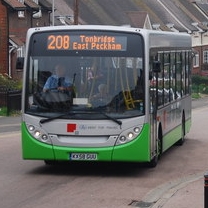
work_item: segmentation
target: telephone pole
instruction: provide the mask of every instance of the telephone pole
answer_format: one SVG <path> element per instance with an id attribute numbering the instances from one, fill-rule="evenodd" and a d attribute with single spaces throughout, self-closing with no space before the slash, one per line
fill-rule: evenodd
<path id="1" fill-rule="evenodd" d="M 54 0 L 52 2 L 52 26 L 54 26 L 54 8 L 55 10 L 54 5 Z"/>
<path id="2" fill-rule="evenodd" d="M 74 0 L 74 25 L 78 25 L 78 21 L 79 11 L 79 0 Z"/>

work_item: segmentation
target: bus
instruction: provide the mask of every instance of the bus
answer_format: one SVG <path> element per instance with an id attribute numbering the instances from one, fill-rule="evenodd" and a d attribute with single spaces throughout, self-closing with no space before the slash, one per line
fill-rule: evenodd
<path id="1" fill-rule="evenodd" d="M 185 135 L 189 132 L 191 125 L 191 77 L 192 55 L 191 39 L 190 35 L 183 33 L 168 32 L 118 26 L 80 25 L 67 26 L 43 27 L 28 29 L 26 43 L 26 55 L 24 59 L 24 68 L 22 98 L 22 120 L 21 124 L 22 152 L 23 159 L 32 160 L 42 160 L 47 164 L 61 161 L 122 162 L 144 163 L 152 167 L 156 166 L 161 155 L 174 144 L 183 145 Z M 55 88 L 43 91 L 45 84 L 50 76 L 54 76 L 56 64 L 63 64 L 66 72 L 65 76 L 69 78 L 71 85 L 70 90 Z"/>

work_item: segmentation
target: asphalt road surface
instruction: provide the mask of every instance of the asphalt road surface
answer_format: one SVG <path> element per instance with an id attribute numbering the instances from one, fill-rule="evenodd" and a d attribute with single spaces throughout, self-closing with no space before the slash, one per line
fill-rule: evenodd
<path id="1" fill-rule="evenodd" d="M 118 208 L 143 207 L 152 207 L 155 201 L 158 200 L 162 192 L 166 191 L 171 186 L 175 184 L 181 184 L 194 178 L 202 177 L 204 172 L 208 171 L 207 152 L 208 147 L 207 132 L 207 123 L 208 105 L 206 105 L 207 100 L 203 100 L 204 105 L 198 108 L 194 108 L 193 113 L 192 127 L 190 133 L 186 136 L 186 140 L 183 146 L 174 146 L 163 155 L 156 168 L 150 169 L 142 165 L 136 164 L 110 163 L 104 163 L 88 164 L 84 163 L 66 164 L 62 164 L 58 166 L 47 166 L 41 161 L 28 161 L 22 160 L 21 153 L 21 141 L 19 127 L 16 123 L 15 131 L 6 131 L 0 133 L 0 194 L 0 207 L 5 208 L 44 208 L 48 207 L 53 208 Z M 8 128 L 4 118 L 0 118 L 0 130 Z M 197 199 L 199 202 L 199 207 L 202 207 L 203 196 Z M 10 122 L 10 128 L 16 122 Z"/>

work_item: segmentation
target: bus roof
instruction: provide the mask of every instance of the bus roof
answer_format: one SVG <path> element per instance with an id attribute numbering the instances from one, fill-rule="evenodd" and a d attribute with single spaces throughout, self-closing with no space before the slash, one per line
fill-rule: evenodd
<path id="1" fill-rule="evenodd" d="M 192 46 L 191 39 L 191 35 L 184 33 L 172 32 L 162 31 L 150 30 L 146 29 L 136 28 L 125 26 L 120 26 L 100 25 L 71 25 L 67 26 L 50 26 L 44 27 L 30 28 L 28 31 L 28 36 L 32 35 L 32 33 L 41 32 L 58 31 L 63 30 L 61 31 L 68 30 L 98 30 L 111 31 L 130 32 L 139 33 L 148 41 L 149 38 L 149 46 L 150 48 L 167 47 L 177 48 L 178 47 L 190 47 Z"/>

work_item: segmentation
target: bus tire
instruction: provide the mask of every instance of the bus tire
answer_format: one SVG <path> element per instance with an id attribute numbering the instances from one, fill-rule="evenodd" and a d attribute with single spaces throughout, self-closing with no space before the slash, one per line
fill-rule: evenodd
<path id="1" fill-rule="evenodd" d="M 158 162 L 158 161 L 161 157 L 162 153 L 162 129 L 161 124 L 159 127 L 158 134 L 157 147 L 156 154 L 149 163 L 148 166 L 148 167 L 153 168 L 155 168 L 157 166 Z"/>
<path id="2" fill-rule="evenodd" d="M 158 139 L 157 144 L 158 158 L 160 159 L 162 155 L 163 149 L 163 137 L 162 128 L 161 124 L 160 124 L 158 132 Z"/>
<path id="3" fill-rule="evenodd" d="M 151 168 L 155 168 L 157 166 L 158 162 L 158 155 L 155 155 L 152 159 L 148 164 L 148 167 Z"/>

